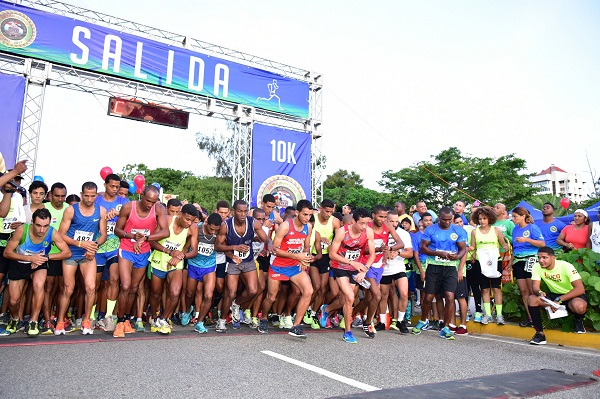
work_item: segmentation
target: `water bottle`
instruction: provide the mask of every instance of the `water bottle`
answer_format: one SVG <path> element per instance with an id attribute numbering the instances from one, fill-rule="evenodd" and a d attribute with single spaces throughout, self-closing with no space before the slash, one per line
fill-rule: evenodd
<path id="1" fill-rule="evenodd" d="M 359 282 L 359 285 L 368 290 L 371 286 L 371 284 L 366 278 L 361 282 Z M 356 275 L 357 274 L 353 275 L 353 278 L 356 282 Z"/>

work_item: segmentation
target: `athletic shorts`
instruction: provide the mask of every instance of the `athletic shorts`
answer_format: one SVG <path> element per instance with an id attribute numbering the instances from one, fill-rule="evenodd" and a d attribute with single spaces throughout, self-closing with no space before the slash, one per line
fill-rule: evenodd
<path id="1" fill-rule="evenodd" d="M 421 274 L 417 273 L 415 273 L 414 282 L 415 280 L 415 288 L 419 290 L 424 290 L 424 282 L 421 278 Z"/>
<path id="2" fill-rule="evenodd" d="M 252 272 L 252 271 L 256 272 L 256 264 L 253 259 L 251 261 L 247 262 L 243 262 L 238 265 L 232 262 L 233 263 L 228 263 L 227 269 L 225 273 L 233 275 L 238 275 L 242 273 Z"/>
<path id="3" fill-rule="evenodd" d="M 40 270 L 48 270 L 48 261 L 34 269 L 31 268 L 31 263 L 22 263 L 11 260 L 8 273 L 8 279 L 13 281 L 20 280 L 31 280 L 34 273 Z"/>
<path id="4" fill-rule="evenodd" d="M 113 263 L 116 263 L 118 259 L 118 249 L 113 251 L 100 253 L 96 253 L 95 255 L 97 266 L 102 266 L 109 265 Z"/>
<path id="5" fill-rule="evenodd" d="M 415 292 L 416 288 L 416 284 L 415 284 L 417 276 L 418 277 L 420 281 L 420 276 L 413 272 L 411 272 L 407 271 L 408 284 L 408 288 L 409 292 Z"/>
<path id="6" fill-rule="evenodd" d="M 340 269 L 334 268 L 330 268 L 333 273 L 333 278 L 336 280 L 340 278 L 348 278 L 351 284 L 359 285 L 353 277 L 353 276 L 359 273 L 357 270 L 351 271 Z"/>
<path id="7" fill-rule="evenodd" d="M 490 278 L 480 273 L 479 280 L 479 284 L 481 289 L 497 288 L 497 289 L 501 288 L 501 282 L 502 276 L 495 278 Z M 501 274 L 502 272 L 502 262 L 500 259 L 498 262 L 498 270 Z M 474 263 L 478 266 L 479 266 L 479 260 Z"/>
<path id="8" fill-rule="evenodd" d="M 223 278 L 223 280 L 226 276 L 227 264 L 227 262 L 225 263 L 217 264 L 216 267 L 216 274 L 217 278 Z"/>
<path id="9" fill-rule="evenodd" d="M 455 266 L 444 266 L 432 264 L 428 264 L 426 271 L 426 277 L 425 290 L 426 294 L 442 294 L 446 292 L 450 292 L 454 293 L 456 290 L 458 279 L 458 272 Z"/>
<path id="10" fill-rule="evenodd" d="M 48 263 L 49 267 L 48 268 L 48 274 L 46 275 L 53 277 L 58 277 L 63 275 L 62 268 L 62 260 L 49 260 Z"/>
<path id="11" fill-rule="evenodd" d="M 546 298 L 552 300 L 553 302 L 555 298 L 560 296 L 564 294 L 560 294 L 551 292 L 547 292 L 546 294 Z M 570 301 L 571 300 L 575 298 L 572 298 L 569 300 L 563 301 L 562 303 L 568 311 L 569 313 L 574 314 L 571 310 L 568 305 Z M 575 297 L 578 298 L 583 299 L 585 302 L 589 304 L 586 294 L 579 295 L 581 296 Z"/>
<path id="12" fill-rule="evenodd" d="M 329 272 L 330 270 L 330 261 L 329 254 L 323 254 L 321 259 L 314 262 L 309 265 L 312 267 L 316 267 L 321 275 Z"/>
<path id="13" fill-rule="evenodd" d="M 10 260 L 5 258 L 4 258 L 3 254 L 5 249 L 5 247 L 0 247 L 0 274 L 4 274 L 8 273 L 10 265 Z"/>
<path id="14" fill-rule="evenodd" d="M 281 281 L 289 281 L 293 277 L 297 275 L 302 272 L 299 265 L 284 267 L 275 266 L 271 265 L 269 271 L 269 277 L 274 280 Z"/>
<path id="15" fill-rule="evenodd" d="M 374 267 L 370 267 L 367 272 L 365 276 L 365 278 L 374 278 L 378 285 L 379 284 L 383 275 L 384 267 L 380 267 L 378 268 Z"/>
<path id="16" fill-rule="evenodd" d="M 525 268 L 528 262 L 528 258 L 522 259 L 518 259 L 516 258 L 512 268 L 513 270 L 513 274 L 514 278 L 518 280 L 521 279 L 530 279 L 532 275 L 531 272 L 527 272 L 526 273 Z"/>
<path id="17" fill-rule="evenodd" d="M 467 281 L 465 277 L 463 277 L 463 279 L 459 282 L 457 282 L 457 286 L 455 292 L 454 291 L 455 299 L 468 298 L 468 292 Z"/>
<path id="18" fill-rule="evenodd" d="M 188 269 L 188 278 L 201 282 L 205 276 L 216 271 L 216 265 L 208 268 L 198 268 L 193 266 L 189 266 Z"/>
<path id="19" fill-rule="evenodd" d="M 124 259 L 132 263 L 133 264 L 133 268 L 138 269 L 146 268 L 148 265 L 148 261 L 151 253 L 150 251 L 145 253 L 135 254 L 134 252 L 130 252 L 119 248 L 119 256 Z"/>
<path id="20" fill-rule="evenodd" d="M 101 281 L 106 281 L 110 280 L 110 267 L 115 264 L 118 264 L 118 256 L 116 256 L 116 257 L 108 259 L 103 268 L 102 272 Z"/>
<path id="21" fill-rule="evenodd" d="M 63 260 L 63 265 L 74 266 L 76 267 L 86 263 L 89 262 L 85 257 L 83 258 L 78 258 L 74 259 L 68 258 L 70 259 Z"/>
<path id="22" fill-rule="evenodd" d="M 379 284 L 385 285 L 389 285 L 401 278 L 407 278 L 407 273 L 405 272 L 401 272 L 391 275 L 382 276 Z"/>
<path id="23" fill-rule="evenodd" d="M 260 272 L 267 273 L 269 272 L 270 264 L 270 258 L 269 256 L 265 257 L 259 255 L 256 259 Z"/>
<path id="24" fill-rule="evenodd" d="M 165 279 L 168 275 L 169 274 L 176 271 L 180 271 L 183 269 L 172 269 L 168 271 L 163 271 L 152 267 L 152 275 L 153 275 L 161 279 Z"/>

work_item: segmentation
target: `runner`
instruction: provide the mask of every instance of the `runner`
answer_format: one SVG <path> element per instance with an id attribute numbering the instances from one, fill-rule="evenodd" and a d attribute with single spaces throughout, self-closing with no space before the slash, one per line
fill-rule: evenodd
<path id="1" fill-rule="evenodd" d="M 48 187 L 44 182 L 38 181 L 33 181 L 28 189 L 31 202 L 30 204 L 24 207 L 26 216 L 26 223 L 32 224 L 32 216 L 34 212 L 38 209 L 44 209 L 45 207 L 44 202 L 43 202 L 48 192 Z"/>
<path id="2" fill-rule="evenodd" d="M 130 186 L 127 181 L 121 180 L 120 183 L 120 187 L 117 193 L 118 196 L 125 199 L 128 199 Z"/>
<path id="3" fill-rule="evenodd" d="M 562 251 L 562 248 L 556 241 L 566 224 L 560 220 L 554 218 L 555 209 L 553 204 L 546 202 L 543 206 L 541 211 L 543 216 L 543 220 L 536 220 L 535 223 L 540 229 L 544 238 L 546 245 L 557 251 Z"/>
<path id="4" fill-rule="evenodd" d="M 213 300 L 212 317 L 213 320 L 218 320 L 220 311 L 218 309 L 224 293 L 227 263 L 226 255 L 222 252 L 217 252 L 216 257 L 217 266 L 216 271 L 216 286 L 215 295 Z M 229 202 L 223 200 L 216 203 L 215 213 L 219 214 L 224 222 L 230 216 L 231 212 Z"/>

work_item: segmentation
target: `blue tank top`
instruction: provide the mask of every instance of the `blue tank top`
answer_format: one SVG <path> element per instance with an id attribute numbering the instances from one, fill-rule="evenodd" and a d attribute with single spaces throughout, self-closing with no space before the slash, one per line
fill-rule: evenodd
<path id="1" fill-rule="evenodd" d="M 120 240 L 114 233 L 114 231 L 118 217 L 118 215 L 107 221 L 107 239 L 104 244 L 101 245 L 98 250 L 98 253 L 103 253 L 115 251 L 119 248 Z M 128 199 L 117 196 L 115 200 L 111 202 L 106 201 L 103 196 L 98 196 L 95 201 L 95 205 L 104 207 L 107 212 L 113 209 L 120 211 L 121 207 L 129 201 Z"/>
<path id="2" fill-rule="evenodd" d="M 241 253 L 234 251 L 234 255 L 238 256 L 244 262 L 254 262 L 254 257 L 252 245 L 252 241 L 254 237 L 254 232 L 253 225 L 254 219 L 248 215 L 246 218 L 246 228 L 243 236 L 240 236 L 235 229 L 234 224 L 234 218 L 232 217 L 225 220 L 227 228 L 226 242 L 228 246 L 244 244 L 250 248 L 248 252 Z M 227 258 L 228 263 L 233 261 L 229 258 Z"/>
<path id="3" fill-rule="evenodd" d="M 100 206 L 95 205 L 93 214 L 90 216 L 83 216 L 80 211 L 79 203 L 73 204 L 74 215 L 66 235 L 71 238 L 78 241 L 95 241 L 99 236 Z M 86 250 L 77 246 L 68 245 L 72 253 L 71 259 L 84 258 Z"/>
<path id="4" fill-rule="evenodd" d="M 198 223 L 198 253 L 196 257 L 188 259 L 188 265 L 199 268 L 208 268 L 216 266 L 216 252 L 214 251 L 214 247 L 216 236 L 205 236 L 202 223 Z"/>
<path id="5" fill-rule="evenodd" d="M 47 257 L 49 254 L 52 247 L 52 235 L 54 231 L 53 227 L 50 226 L 46 235 L 41 242 L 36 244 L 31 241 L 30 230 L 30 224 L 24 224 L 23 235 L 21 239 L 19 244 L 16 249 L 16 252 L 21 255 L 31 256 L 37 254 L 43 253 Z M 28 263 L 30 262 L 18 261 L 21 263 Z"/>

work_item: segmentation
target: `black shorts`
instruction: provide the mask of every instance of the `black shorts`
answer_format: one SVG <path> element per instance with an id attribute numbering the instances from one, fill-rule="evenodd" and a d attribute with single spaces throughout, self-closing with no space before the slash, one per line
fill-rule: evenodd
<path id="1" fill-rule="evenodd" d="M 458 280 L 458 272 L 456 266 L 444 266 L 432 264 L 428 264 L 426 271 L 426 279 L 425 290 L 426 294 L 440 294 L 442 295 L 446 292 L 454 293 L 456 291 Z"/>
<path id="2" fill-rule="evenodd" d="M 455 292 L 454 291 L 455 299 L 459 299 L 464 298 L 464 299 L 468 298 L 468 291 L 467 282 L 465 277 L 463 277 L 463 279 L 459 282 L 457 282 L 457 286 Z"/>
<path id="3" fill-rule="evenodd" d="M 381 284 L 389 285 L 401 278 L 407 278 L 407 276 L 406 272 L 400 272 L 393 275 L 382 276 L 380 283 Z"/>
<path id="4" fill-rule="evenodd" d="M 107 260 L 107 262 L 103 268 L 102 273 L 101 281 L 108 281 L 110 278 L 110 267 L 114 264 L 118 264 L 118 257 L 114 257 L 112 258 Z"/>
<path id="5" fill-rule="evenodd" d="M 227 263 L 220 263 L 222 264 L 217 264 L 216 271 L 216 277 L 219 278 L 223 278 L 223 280 L 226 276 L 226 267 Z"/>
<path id="6" fill-rule="evenodd" d="M 262 256 L 258 256 L 256 259 L 258 263 L 260 272 L 267 273 L 268 273 L 270 265 L 270 256 L 265 256 L 267 257 Z"/>
<path id="7" fill-rule="evenodd" d="M 494 288 L 498 289 L 501 288 L 501 282 L 502 276 L 495 278 L 489 278 L 482 274 L 480 274 L 479 284 L 481 289 L 485 289 Z M 502 274 L 502 262 L 500 259 L 498 262 L 498 266 L 497 270 Z M 480 268 L 479 262 L 480 261 L 476 261 L 476 263 Z"/>
<path id="8" fill-rule="evenodd" d="M 321 259 L 314 262 L 310 264 L 311 267 L 315 267 L 318 268 L 319 273 L 322 274 L 328 273 L 330 269 L 330 261 L 329 254 L 323 254 Z"/>
<path id="9" fill-rule="evenodd" d="M 33 273 L 42 270 L 48 270 L 48 262 L 45 263 L 34 269 L 31 268 L 31 263 L 22 263 L 14 261 L 11 261 L 8 273 L 8 279 L 13 281 L 22 280 L 26 280 L 31 281 Z"/>
<path id="10" fill-rule="evenodd" d="M 547 292 L 545 297 L 553 301 L 554 301 L 556 297 L 563 295 L 564 294 L 560 294 L 551 292 Z M 564 301 L 562 303 L 565 307 L 569 313 L 574 314 L 571 310 L 568 305 L 570 301 L 570 300 L 574 299 L 573 297 L 572 299 Z M 577 298 L 583 299 L 585 302 L 589 304 L 589 302 L 586 295 L 584 294 L 583 294 L 579 296 L 575 298 Z"/>
<path id="11" fill-rule="evenodd" d="M 3 254 L 6 247 L 0 247 L 0 274 L 4 274 L 8 273 L 9 269 L 10 263 L 9 259 L 4 258 Z"/>
<path id="12" fill-rule="evenodd" d="M 352 284 L 358 285 L 358 282 L 352 277 L 357 274 L 358 274 L 358 270 L 351 271 L 340 269 L 335 268 L 331 268 L 331 269 L 333 273 L 333 277 L 336 281 L 338 278 L 342 278 L 347 277 Z"/>
<path id="13" fill-rule="evenodd" d="M 530 279 L 532 275 L 531 272 L 526 272 L 525 269 L 526 264 L 527 266 L 528 258 L 524 258 L 526 259 L 515 259 L 515 261 L 512 268 L 513 270 L 513 274 L 514 278 L 518 280 L 521 279 Z"/>
<path id="14" fill-rule="evenodd" d="M 424 282 L 421 278 L 421 274 L 417 273 L 415 273 L 414 282 L 415 280 L 415 289 L 422 290 L 424 290 Z"/>
<path id="15" fill-rule="evenodd" d="M 49 260 L 48 263 L 48 276 L 56 277 L 59 276 L 63 276 L 62 264 L 62 260 Z"/>

